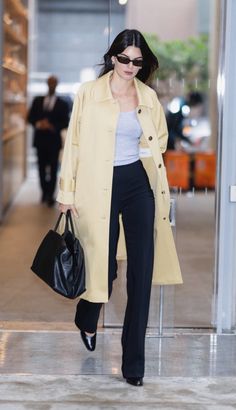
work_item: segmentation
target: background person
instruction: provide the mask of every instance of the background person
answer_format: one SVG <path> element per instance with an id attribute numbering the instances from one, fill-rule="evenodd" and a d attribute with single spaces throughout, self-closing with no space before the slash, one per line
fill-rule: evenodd
<path id="1" fill-rule="evenodd" d="M 50 76 L 47 81 L 48 87 L 48 94 L 45 96 L 38 96 L 34 99 L 28 114 L 28 121 L 34 126 L 34 136 L 33 145 L 37 151 L 38 166 L 40 182 L 42 192 L 41 201 L 43 202 L 47 202 L 49 206 L 53 205 L 55 201 L 53 197 L 56 185 L 58 165 L 59 153 L 62 146 L 61 133 L 62 129 L 67 128 L 69 120 L 69 108 L 67 103 L 61 98 L 56 95 L 56 88 L 59 80 L 54 76 Z"/>
<path id="2" fill-rule="evenodd" d="M 168 186 L 161 153 L 165 151 L 167 143 L 167 131 L 165 117 L 161 106 L 154 91 L 146 85 L 158 66 L 158 61 L 149 48 L 142 34 L 136 30 L 124 30 L 115 39 L 104 57 L 104 63 L 99 79 L 83 84 L 80 88 L 75 98 L 63 155 L 61 171 L 60 188 L 57 199 L 61 211 L 73 210 L 77 234 L 85 251 L 86 281 L 86 292 L 82 295 L 77 307 L 75 322 L 81 333 L 82 340 L 88 350 L 93 351 L 96 345 L 96 335 L 98 319 L 103 302 L 107 302 L 112 292 L 112 284 L 117 275 L 116 253 L 120 229 L 118 215 L 122 215 L 127 255 L 127 303 L 122 334 L 122 373 L 127 382 L 136 386 L 143 385 L 144 367 L 145 335 L 148 318 L 151 286 L 153 274 L 155 283 L 182 283 L 180 270 L 169 220 L 169 210 L 170 206 Z M 139 157 L 139 147 L 143 144 L 149 147 L 152 155 L 148 160 L 146 171 Z M 151 170 L 150 177 L 148 171 L 149 165 Z"/>
<path id="3" fill-rule="evenodd" d="M 184 135 L 184 127 L 186 120 L 189 116 L 193 115 L 194 110 L 197 110 L 198 115 L 202 111 L 203 105 L 203 98 L 202 94 L 196 91 L 193 91 L 188 94 L 186 98 L 180 97 L 176 97 L 170 102 L 169 107 L 167 111 L 166 116 L 168 131 L 169 138 L 168 139 L 167 150 L 175 150 L 178 146 L 178 141 L 184 141 L 190 145 L 192 144 L 191 139 Z M 174 106 L 174 110 L 170 109 Z"/>

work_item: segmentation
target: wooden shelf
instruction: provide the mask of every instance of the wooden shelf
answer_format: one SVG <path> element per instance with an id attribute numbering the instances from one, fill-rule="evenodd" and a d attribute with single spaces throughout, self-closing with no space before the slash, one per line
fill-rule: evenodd
<path id="1" fill-rule="evenodd" d="M 26 102 L 27 102 L 25 98 L 20 99 L 22 100 L 4 100 L 3 103 L 7 105 L 13 105 L 22 104 L 26 104 Z"/>
<path id="2" fill-rule="evenodd" d="M 2 137 L 3 142 L 5 142 L 16 137 L 16 136 L 25 132 L 26 131 L 26 127 L 15 127 L 8 131 L 3 132 L 3 139 Z"/>
<path id="3" fill-rule="evenodd" d="M 26 47 L 27 45 L 27 40 L 25 38 L 18 36 L 10 26 L 5 22 L 4 23 L 4 28 L 5 36 L 13 42 L 21 45 Z"/>
<path id="4" fill-rule="evenodd" d="M 27 112 L 27 88 L 28 48 L 28 12 L 26 7 L 30 2 L 30 0 L 2 0 L 1 15 L 2 22 L 1 27 L 0 46 L 3 51 L 3 55 L 1 65 L 0 87 L 3 91 L 0 95 L 0 108 L 1 120 L 3 127 L 0 137 L 2 144 L 2 149 L 0 155 L 0 162 L 2 166 L 0 178 L 0 223 L 3 218 L 5 211 L 14 198 L 26 175 L 26 154 L 27 146 L 25 117 Z"/>
<path id="5" fill-rule="evenodd" d="M 28 19 L 28 14 L 27 10 L 23 5 L 20 0 L 7 0 L 8 6 L 8 8 L 14 10 L 14 12 L 23 17 L 26 19 Z"/>
<path id="6" fill-rule="evenodd" d="M 25 75 L 27 71 L 26 71 L 25 67 L 24 69 L 18 69 L 11 65 L 6 63 L 3 63 L 2 67 L 5 69 L 6 69 L 17 74 L 21 75 Z"/>

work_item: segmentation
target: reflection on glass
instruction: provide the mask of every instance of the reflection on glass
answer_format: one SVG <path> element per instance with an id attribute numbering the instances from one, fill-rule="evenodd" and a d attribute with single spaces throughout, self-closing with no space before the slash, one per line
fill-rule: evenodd
<path id="1" fill-rule="evenodd" d="M 3 332 L 0 338 L 0 366 L 3 366 L 5 363 L 6 357 L 6 353 L 8 345 L 8 342 L 10 334 L 7 332 L 4 333 Z"/>
<path id="2" fill-rule="evenodd" d="M 217 341 L 218 343 L 218 338 L 216 334 L 211 334 L 210 337 L 209 356 L 209 375 L 211 376 L 215 376 L 216 374 L 216 370 L 217 352 L 218 352 L 217 348 L 218 346 Z"/>

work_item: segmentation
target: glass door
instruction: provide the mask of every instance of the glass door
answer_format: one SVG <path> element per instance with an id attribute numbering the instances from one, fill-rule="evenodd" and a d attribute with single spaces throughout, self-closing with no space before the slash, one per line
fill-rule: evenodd
<path id="1" fill-rule="evenodd" d="M 158 327 L 162 318 L 165 333 L 176 328 L 212 328 L 212 306 L 214 282 L 215 196 L 217 129 L 218 118 L 216 106 L 216 79 L 218 68 L 217 2 L 196 0 L 191 3 L 184 1 L 175 5 L 172 1 L 148 1 L 143 8 L 143 1 L 123 1 L 125 16 L 123 27 L 136 28 L 143 32 L 150 46 L 159 59 L 160 68 L 153 86 L 165 110 L 169 132 L 168 149 L 164 156 L 172 199 L 172 225 L 183 275 L 184 284 L 176 286 L 153 287 L 149 321 L 149 327 Z M 111 299 L 104 309 L 104 326 L 121 326 L 126 299 L 125 280 L 126 261 L 119 261 L 118 278 L 115 282 Z M 110 2 L 110 24 L 111 40 L 117 33 L 113 25 L 114 13 L 113 8 L 118 2 L 114 0 Z"/>

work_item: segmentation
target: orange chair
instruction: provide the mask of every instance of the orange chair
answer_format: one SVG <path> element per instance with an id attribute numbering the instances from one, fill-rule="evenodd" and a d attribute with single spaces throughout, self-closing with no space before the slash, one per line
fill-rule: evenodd
<path id="1" fill-rule="evenodd" d="M 194 186 L 197 188 L 207 188 L 214 189 L 215 185 L 216 167 L 216 154 L 213 152 L 203 152 L 201 153 L 196 153 L 194 157 L 195 162 L 194 167 Z"/>
<path id="2" fill-rule="evenodd" d="M 190 162 L 188 154 L 180 151 L 168 150 L 164 155 L 164 161 L 166 168 L 167 173 L 167 177 L 170 188 L 175 187 L 181 188 L 185 190 L 189 189 L 190 173 Z"/>

